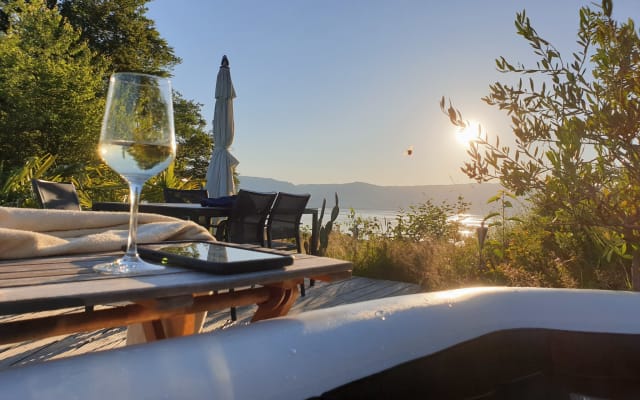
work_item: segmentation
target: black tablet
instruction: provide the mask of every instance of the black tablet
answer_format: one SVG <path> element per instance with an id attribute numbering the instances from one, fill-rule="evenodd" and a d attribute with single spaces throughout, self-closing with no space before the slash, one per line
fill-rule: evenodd
<path id="1" fill-rule="evenodd" d="M 161 264 L 198 270 L 218 274 L 233 274 L 253 272 L 281 268 L 293 264 L 294 260 L 293 255 L 257 249 L 248 249 L 217 242 L 203 242 L 194 241 L 190 242 L 170 242 L 138 245 L 138 252 L 141 258 Z"/>

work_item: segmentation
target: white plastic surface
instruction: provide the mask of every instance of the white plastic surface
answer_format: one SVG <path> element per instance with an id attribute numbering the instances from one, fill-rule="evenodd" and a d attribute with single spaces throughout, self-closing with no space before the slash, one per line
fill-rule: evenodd
<path id="1" fill-rule="evenodd" d="M 304 399 L 407 361 L 421 357 L 488 333 L 513 328 L 543 328 L 574 331 L 640 334 L 640 320 L 635 317 L 640 306 L 640 293 L 611 291 L 513 288 L 472 288 L 395 297 L 325 309 L 205 334 L 97 353 L 0 372 L 0 398 L 45 399 Z"/>

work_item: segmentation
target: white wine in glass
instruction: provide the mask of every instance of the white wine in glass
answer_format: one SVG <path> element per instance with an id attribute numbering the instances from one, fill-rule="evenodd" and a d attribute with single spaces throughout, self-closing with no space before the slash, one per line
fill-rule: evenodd
<path id="1" fill-rule="evenodd" d="M 93 268 L 107 274 L 129 274 L 161 269 L 162 266 L 143 261 L 137 253 L 136 236 L 138 221 L 137 216 L 141 190 L 145 182 L 165 169 L 175 158 L 176 146 L 173 116 L 172 93 L 170 81 L 161 77 L 136 73 L 114 73 L 110 79 L 105 112 L 102 125 L 99 143 L 99 152 L 101 159 L 126 180 L 129 186 L 130 215 L 128 240 L 125 256 L 112 262 L 97 265 Z"/>

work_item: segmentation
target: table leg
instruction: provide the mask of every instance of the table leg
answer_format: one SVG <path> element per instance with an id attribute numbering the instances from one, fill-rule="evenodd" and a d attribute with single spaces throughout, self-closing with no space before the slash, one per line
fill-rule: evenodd
<path id="1" fill-rule="evenodd" d="M 166 338 L 166 336 L 162 322 L 162 320 L 156 320 L 140 324 L 142 331 L 143 338 L 140 339 L 145 342 L 149 342 Z M 128 334 L 133 332 L 128 329 L 127 336 L 127 344 L 133 344 L 134 338 Z"/>
<path id="2" fill-rule="evenodd" d="M 214 302 L 222 308 L 224 304 L 231 305 L 254 301 L 258 308 L 251 320 L 252 322 L 286 315 L 299 297 L 299 289 L 300 279 L 296 279 L 273 286 L 267 286 L 237 293 L 231 292 L 227 294 L 223 302 Z M 200 332 L 207 312 L 185 313 L 129 325 L 127 335 L 127 345 L 154 341 L 171 337 L 190 335 Z M 183 299 L 172 299 L 163 301 L 173 304 L 184 302 L 190 303 L 190 308 L 201 308 L 206 306 L 217 298 L 223 299 L 222 295 L 218 295 L 197 297 L 194 299 L 190 297 Z M 152 302 L 143 302 L 150 306 L 158 306 Z M 239 302 L 240 298 L 245 300 Z"/>
<path id="3" fill-rule="evenodd" d="M 199 313 L 186 314 L 160 320 L 149 321 L 138 324 L 130 325 L 127 332 L 127 345 L 154 341 L 172 337 L 191 335 L 200 332 L 207 314 L 206 312 L 197 312 Z"/>
<path id="4" fill-rule="evenodd" d="M 293 284 L 293 285 L 285 287 L 269 287 L 270 293 L 269 299 L 265 302 L 258 304 L 258 309 L 250 321 L 255 322 L 261 320 L 283 316 L 287 314 L 299 296 L 298 283 Z"/>

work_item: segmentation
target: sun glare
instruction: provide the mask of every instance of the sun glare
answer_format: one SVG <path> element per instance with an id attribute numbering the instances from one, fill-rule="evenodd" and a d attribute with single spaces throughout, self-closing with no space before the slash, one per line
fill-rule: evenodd
<path id="1" fill-rule="evenodd" d="M 459 144 L 466 146 L 479 137 L 479 130 L 480 124 L 475 121 L 470 121 L 466 127 L 462 129 L 458 129 L 456 133 L 456 139 Z"/>

